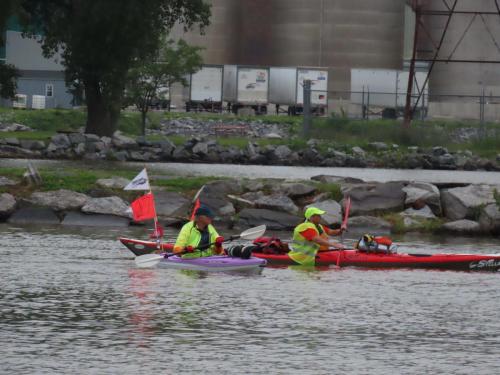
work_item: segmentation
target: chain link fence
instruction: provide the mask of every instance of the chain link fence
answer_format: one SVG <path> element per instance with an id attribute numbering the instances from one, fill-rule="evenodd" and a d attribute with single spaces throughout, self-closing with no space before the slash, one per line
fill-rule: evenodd
<path id="1" fill-rule="evenodd" d="M 412 95 L 411 100 L 414 119 L 423 121 L 442 119 L 460 121 L 472 121 L 482 123 L 500 121 L 500 96 L 483 93 L 476 95 L 430 95 L 426 93 L 420 95 Z M 355 119 L 394 119 L 403 118 L 406 104 L 406 93 L 396 93 L 361 91 L 328 91 L 328 112 L 340 116 Z"/>

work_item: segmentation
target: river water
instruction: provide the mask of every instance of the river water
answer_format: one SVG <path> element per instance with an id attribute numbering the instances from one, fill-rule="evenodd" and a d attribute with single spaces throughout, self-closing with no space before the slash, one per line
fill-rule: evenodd
<path id="1" fill-rule="evenodd" d="M 481 184 L 500 185 L 500 172 L 472 171 L 417 170 L 391 169 L 356 168 L 299 167 L 295 166 L 273 166 L 251 165 L 216 164 L 176 163 L 149 163 L 127 162 L 90 161 L 85 162 L 58 160 L 31 160 L 36 167 L 48 167 L 55 168 L 66 165 L 90 168 L 107 169 L 111 171 L 116 167 L 138 171 L 146 166 L 150 172 L 176 176 L 212 176 L 238 178 L 273 178 L 299 180 L 305 180 L 320 174 L 358 178 L 368 181 L 386 182 L 391 181 L 417 181 L 444 184 Z M 0 167 L 26 167 L 28 161 L 24 159 L 0 159 Z"/>
<path id="2" fill-rule="evenodd" d="M 265 268 L 261 274 L 207 274 L 161 269 L 136 269 L 131 253 L 115 239 L 120 235 L 145 238 L 145 228 L 132 228 L 124 230 L 48 227 L 22 227 L 0 223 L 0 342 L 1 374 L 175 374 L 179 373 L 234 374 L 496 374 L 500 373 L 500 274 L 413 270 L 366 270 L 351 268 L 308 271 L 298 268 Z M 406 236 L 396 238 L 401 251 L 500 253 L 500 239 Z M 170 228 L 167 233 L 171 239 L 175 234 Z"/>

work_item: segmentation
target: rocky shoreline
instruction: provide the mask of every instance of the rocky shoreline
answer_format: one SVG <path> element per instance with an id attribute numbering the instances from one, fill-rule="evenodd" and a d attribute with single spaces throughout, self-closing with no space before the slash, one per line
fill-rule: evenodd
<path id="1" fill-rule="evenodd" d="M 77 132 L 58 133 L 46 141 L 11 138 L 0 139 L 0 158 L 133 161 L 138 162 L 185 162 L 229 164 L 339 167 L 462 170 L 500 171 L 500 153 L 493 159 L 484 159 L 466 150 L 458 152 L 449 152 L 446 148 L 438 146 L 425 150 L 418 147 L 408 147 L 404 149 L 398 145 L 379 142 L 370 143 L 366 149 L 357 146 L 349 149 L 340 149 L 320 147 L 321 141 L 311 139 L 303 149 L 295 150 L 286 145 L 273 145 L 259 146 L 256 139 L 289 139 L 285 124 L 264 124 L 257 122 L 249 124 L 238 123 L 222 124 L 215 121 L 186 121 L 172 120 L 149 132 L 165 138 L 158 141 L 149 141 L 141 137 L 134 139 L 117 132 L 111 138 Z M 236 135 L 250 139 L 245 147 L 223 146 L 218 140 L 218 131 L 229 132 L 236 131 Z M 32 130 L 20 124 L 3 125 L 0 129 L 4 131 L 27 131 Z M 167 138 L 174 135 L 182 135 L 191 138 L 182 145 L 176 145 Z"/>
<path id="2" fill-rule="evenodd" d="M 267 225 L 270 231 L 290 230 L 301 221 L 302 211 L 311 204 L 328 212 L 324 217 L 325 223 L 332 227 L 338 227 L 342 219 L 342 199 L 335 200 L 331 193 L 319 191 L 320 185 L 338 186 L 342 195 L 350 195 L 352 202 L 349 225 L 351 231 L 378 233 L 403 232 L 446 232 L 458 234 L 491 236 L 500 234 L 500 215 L 499 198 L 500 186 L 482 185 L 470 185 L 454 187 L 438 186 L 428 183 L 405 181 L 383 183 L 367 182 L 357 179 L 321 175 L 306 181 L 288 181 L 271 179 L 261 180 L 219 180 L 204 185 L 196 195 L 202 202 L 212 208 L 216 214 L 215 221 L 218 227 L 241 229 L 263 224 Z M 97 184 L 104 189 L 116 193 L 103 196 L 97 192 L 86 194 L 65 190 L 32 193 L 29 197 L 20 198 L 10 193 L 0 194 L 0 222 L 23 224 L 116 227 L 125 227 L 139 224 L 132 221 L 128 210 L 130 202 L 119 195 L 123 188 L 129 181 L 122 178 L 100 179 Z M 187 220 L 192 209 L 194 196 L 186 196 L 154 187 L 157 213 L 162 224 L 168 226 L 179 226 Z M 21 188 L 25 182 L 13 180 L 0 176 L 0 187 Z"/>

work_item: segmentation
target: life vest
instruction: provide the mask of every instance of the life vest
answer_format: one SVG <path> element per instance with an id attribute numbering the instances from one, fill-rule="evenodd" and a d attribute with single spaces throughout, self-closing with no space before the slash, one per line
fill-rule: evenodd
<path id="1" fill-rule="evenodd" d="M 196 228 L 194 221 L 190 221 L 183 226 L 177 238 L 176 242 L 174 246 L 174 251 L 179 251 L 183 250 L 186 246 L 191 246 L 194 248 L 198 247 L 202 238 L 202 234 L 198 228 Z M 219 235 L 213 226 L 210 223 L 207 227 L 209 238 L 209 243 L 212 244 L 209 248 L 200 250 L 196 250 L 192 253 L 185 254 L 181 257 L 186 258 L 195 258 L 209 256 L 214 255 L 214 251 L 215 247 L 214 243 L 216 239 Z"/>
<path id="2" fill-rule="evenodd" d="M 315 266 L 315 258 L 318 251 L 320 247 L 320 245 L 308 240 L 301 235 L 301 231 L 302 232 L 309 229 L 314 229 L 319 236 L 320 232 L 316 225 L 307 221 L 300 224 L 294 229 L 293 240 L 290 246 L 290 251 L 288 254 L 289 257 L 296 262 L 302 265 L 311 266 Z"/>
<path id="3" fill-rule="evenodd" d="M 374 252 L 393 253 L 397 252 L 397 246 L 393 245 L 393 241 L 390 238 L 382 236 L 375 236 L 368 234 L 366 234 L 361 237 L 356 246 L 359 251 L 370 252 Z"/>

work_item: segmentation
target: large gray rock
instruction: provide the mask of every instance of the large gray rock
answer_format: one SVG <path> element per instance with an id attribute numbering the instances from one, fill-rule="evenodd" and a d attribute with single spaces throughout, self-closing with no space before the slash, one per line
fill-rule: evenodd
<path id="1" fill-rule="evenodd" d="M 111 177 L 113 178 L 105 179 L 100 179 L 96 181 L 96 184 L 101 187 L 105 188 L 114 189 L 122 189 L 130 183 L 130 180 L 120 177 Z"/>
<path id="2" fill-rule="evenodd" d="M 114 133 L 112 140 L 112 145 L 119 149 L 126 149 L 130 150 L 139 148 L 137 142 L 133 139 L 122 134 L 118 131 Z"/>
<path id="3" fill-rule="evenodd" d="M 77 132 L 68 134 L 69 141 L 70 141 L 72 145 L 84 144 L 86 142 L 86 138 L 84 134 L 82 133 L 75 133 Z"/>
<path id="4" fill-rule="evenodd" d="M 243 191 L 241 185 L 238 181 L 232 180 L 222 180 L 216 181 L 204 185 L 196 195 L 202 204 L 207 206 L 218 216 L 231 216 L 236 212 L 234 207 L 230 200 L 227 197 L 228 194 L 238 194 Z"/>
<path id="5" fill-rule="evenodd" d="M 39 224 L 48 225 L 59 224 L 60 220 L 58 216 L 49 208 L 41 207 L 26 207 L 18 210 L 13 213 L 8 219 L 8 223 L 25 225 L 28 224 Z"/>
<path id="6" fill-rule="evenodd" d="M 287 212 L 292 214 L 296 214 L 299 212 L 299 208 L 295 204 L 290 198 L 284 195 L 277 193 L 270 195 L 264 195 L 254 201 L 254 203 L 257 207 L 266 209 L 275 210 L 283 212 Z"/>
<path id="7" fill-rule="evenodd" d="M 279 145 L 281 146 L 277 146 L 274 150 L 274 157 L 281 161 L 288 159 L 292 154 L 293 152 L 289 147 L 284 145 Z"/>
<path id="8" fill-rule="evenodd" d="M 10 216 L 14 211 L 16 207 L 16 203 L 17 203 L 15 198 L 13 195 L 6 193 L 2 193 L 4 194 L 0 194 L 0 220 L 2 220 Z"/>
<path id="9" fill-rule="evenodd" d="M 406 193 L 405 206 L 411 206 L 415 204 L 420 202 L 424 203 L 429 206 L 436 215 L 440 215 L 442 211 L 441 206 L 441 198 L 439 189 L 435 185 L 427 183 L 419 182 L 413 182 L 405 186 L 402 190 Z"/>
<path id="10" fill-rule="evenodd" d="M 208 144 L 205 142 L 197 142 L 192 149 L 192 153 L 202 157 L 206 156 L 208 153 Z"/>
<path id="11" fill-rule="evenodd" d="M 81 212 L 88 213 L 112 215 L 129 218 L 131 216 L 129 212 L 129 204 L 119 197 L 115 196 L 110 197 L 98 198 L 89 198 L 85 205 L 81 208 Z"/>
<path id="12" fill-rule="evenodd" d="M 46 146 L 44 142 L 39 140 L 20 140 L 20 144 L 22 148 L 30 150 L 41 150 L 45 149 Z"/>
<path id="13" fill-rule="evenodd" d="M 366 215 L 383 212 L 398 212 L 403 210 L 406 195 L 403 190 L 404 184 L 401 182 L 390 182 L 386 183 L 375 183 L 357 184 L 342 189 L 344 194 L 350 196 L 352 201 L 351 212 L 352 216 L 361 215 Z"/>
<path id="14" fill-rule="evenodd" d="M 281 212 L 273 211 L 265 209 L 244 209 L 239 214 L 236 226 L 243 229 L 260 225 L 265 224 L 268 230 L 289 230 L 295 228 L 301 221 L 300 217 Z"/>
<path id="15" fill-rule="evenodd" d="M 203 194 L 210 195 L 224 196 L 228 194 L 239 194 L 243 192 L 243 188 L 240 181 L 236 180 L 228 179 L 230 180 L 219 180 L 207 183 L 203 186 L 202 191 Z"/>
<path id="16" fill-rule="evenodd" d="M 382 219 L 378 217 L 368 216 L 359 216 L 355 217 L 349 218 L 348 224 L 348 228 L 349 232 L 353 232 L 358 233 L 362 232 L 371 233 L 378 233 L 376 234 L 385 233 L 390 233 L 392 228 L 392 224 L 387 221 Z"/>
<path id="17" fill-rule="evenodd" d="M 443 229 L 447 231 L 462 234 L 478 234 L 482 232 L 481 226 L 478 222 L 470 220 L 462 219 L 464 220 L 459 220 L 447 223 L 443 225 Z"/>
<path id="18" fill-rule="evenodd" d="M 128 227 L 130 221 L 128 218 L 120 217 L 114 215 L 92 214 L 86 214 L 78 212 L 69 212 L 64 218 L 61 224 L 71 226 L 80 226 L 103 227 Z"/>
<path id="19" fill-rule="evenodd" d="M 496 204 L 491 204 L 486 206 L 482 211 L 479 218 L 479 222 L 482 230 L 486 232 L 491 232 L 495 234 L 500 234 L 500 210 L 499 206 L 495 203 Z"/>
<path id="20" fill-rule="evenodd" d="M 57 149 L 65 149 L 71 147 L 71 142 L 67 135 L 65 134 L 55 134 L 55 135 L 51 137 L 51 144 Z"/>
<path id="21" fill-rule="evenodd" d="M 480 207 L 488 205 L 496 202 L 494 196 L 494 187 L 487 185 L 468 185 L 470 186 L 448 189 L 444 189 L 441 193 L 442 205 L 445 216 L 451 220 L 470 219 L 475 219 L 478 215 Z"/>
<path id="22" fill-rule="evenodd" d="M 328 225 L 341 224 L 343 218 L 342 213 L 342 208 L 339 203 L 333 200 L 326 200 L 324 201 L 320 201 L 305 207 L 304 210 L 308 208 L 313 206 L 325 211 L 327 212 L 322 216 L 323 221 Z"/>
<path id="23" fill-rule="evenodd" d="M 164 218 L 185 218 L 189 217 L 191 204 L 190 200 L 178 193 L 174 192 L 159 191 L 154 194 L 155 198 L 156 210 L 158 216 Z"/>
<path id="24" fill-rule="evenodd" d="M 436 217 L 433 212 L 430 208 L 429 206 L 424 206 L 424 207 L 418 210 L 411 208 L 411 207 L 407 209 L 403 212 L 402 211 L 401 216 L 405 217 L 409 217 L 427 219 L 435 219 Z"/>
<path id="25" fill-rule="evenodd" d="M 315 186 L 302 183 L 282 183 L 281 186 L 281 190 L 289 197 L 294 199 L 314 194 L 317 190 Z"/>
<path id="26" fill-rule="evenodd" d="M 80 193 L 64 189 L 60 189 L 60 190 L 44 192 L 37 192 L 33 193 L 28 201 L 35 205 L 49 207 L 56 211 L 64 211 L 75 210 L 79 209 L 85 205 L 90 198 L 87 195 Z"/>

